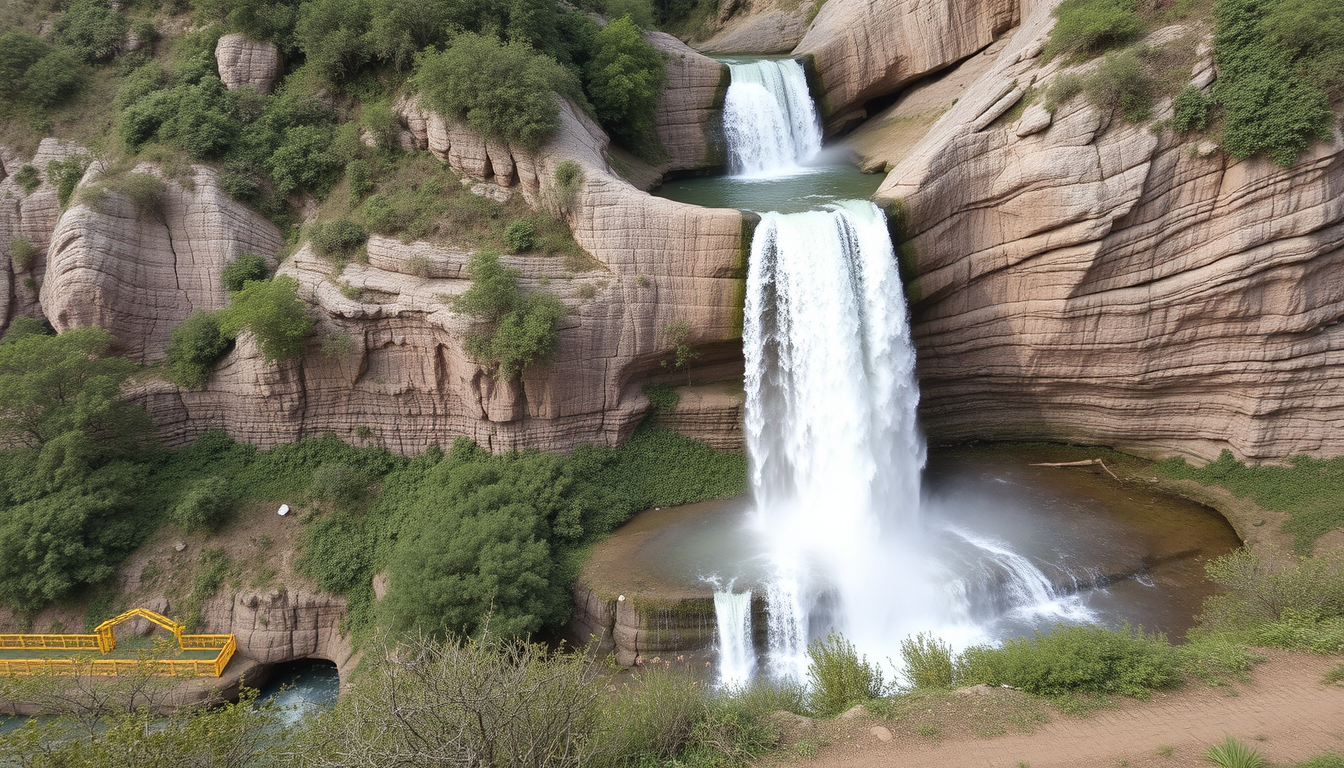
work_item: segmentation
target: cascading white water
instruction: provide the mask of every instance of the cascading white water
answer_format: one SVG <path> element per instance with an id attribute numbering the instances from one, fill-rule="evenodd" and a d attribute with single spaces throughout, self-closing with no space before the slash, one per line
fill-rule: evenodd
<path id="1" fill-rule="evenodd" d="M 722 686 L 738 687 L 746 685 L 751 680 L 755 664 L 755 651 L 752 641 L 751 614 L 751 590 L 734 594 L 731 583 L 726 589 L 715 590 L 714 601 L 719 647 L 719 681 Z"/>
<path id="2" fill-rule="evenodd" d="M 731 81 L 725 97 L 723 120 L 728 149 L 730 171 L 735 175 L 773 175 L 796 167 L 798 163 L 812 158 L 821 148 L 822 134 L 803 68 L 796 60 L 784 59 L 730 64 Z"/>

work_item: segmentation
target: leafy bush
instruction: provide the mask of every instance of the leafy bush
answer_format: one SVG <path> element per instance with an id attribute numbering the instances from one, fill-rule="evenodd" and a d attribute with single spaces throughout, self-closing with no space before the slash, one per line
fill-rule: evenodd
<path id="1" fill-rule="evenodd" d="M 41 179 L 37 171 L 36 167 L 30 164 L 24 164 L 16 173 L 14 177 L 16 182 L 24 189 L 27 194 L 31 194 L 41 183 Z"/>
<path id="2" fill-rule="evenodd" d="M 453 301 L 454 311 L 474 316 L 479 324 L 469 333 L 466 345 L 467 352 L 483 365 L 493 369 L 498 379 L 507 380 L 516 376 L 529 366 L 552 355 L 557 345 L 556 325 L 567 310 L 554 296 L 541 292 L 523 295 L 517 287 L 517 270 L 504 267 L 496 254 L 482 250 L 471 257 L 469 269 L 473 285 Z"/>
<path id="3" fill-rule="evenodd" d="M 1006 641 L 1001 648 L 973 647 L 962 654 L 965 683 L 1007 684 L 1038 695 L 1057 696 L 1073 693 L 1118 694 L 1143 697 L 1151 690 L 1172 686 L 1180 680 L 1178 654 L 1162 634 L 1148 634 L 1127 625 L 1118 631 L 1097 626 L 1057 625 L 1049 635 L 1037 631 L 1034 637 Z"/>
<path id="4" fill-rule="evenodd" d="M 603 749 L 597 760 L 598 765 L 619 766 L 637 764 L 641 761 L 671 761 L 678 757 L 693 741 L 697 727 L 705 718 L 710 708 L 712 692 L 685 669 L 650 667 L 637 671 L 632 684 L 628 684 L 602 708 L 600 720 L 596 727 Z"/>
<path id="5" fill-rule="evenodd" d="M 1174 114 L 1172 120 L 1172 126 L 1177 132 L 1202 131 L 1207 127 L 1209 120 L 1209 114 L 1213 104 L 1213 100 L 1198 89 L 1193 86 L 1189 86 L 1176 96 L 1173 102 Z"/>
<path id="6" fill-rule="evenodd" d="M 1221 768 L 1265 768 L 1268 764 L 1264 757 L 1257 750 L 1238 741 L 1233 736 L 1228 736 L 1222 743 L 1209 747 L 1205 752 L 1205 758 Z"/>
<path id="7" fill-rule="evenodd" d="M 367 477 L 358 469 L 342 463 L 328 463 L 322 465 L 314 472 L 310 492 L 313 497 L 346 507 L 359 503 L 366 497 L 369 481 Z"/>
<path id="8" fill-rule="evenodd" d="M 51 51 L 50 47 L 39 38 L 28 33 L 16 30 L 10 30 L 0 35 L 0 98 L 15 100 L 22 96 L 24 91 L 24 77 L 29 68 Z"/>
<path id="9" fill-rule="evenodd" d="M 1277 23 L 1271 8 L 1280 5 L 1252 0 L 1220 0 L 1215 9 L 1215 60 L 1219 73 L 1212 95 L 1224 108 L 1223 148 L 1236 157 L 1247 157 L 1262 152 L 1281 165 L 1289 165 L 1306 149 L 1313 138 L 1329 139 L 1334 118 L 1326 92 L 1301 75 L 1302 67 L 1315 60 L 1300 49 L 1285 47 L 1279 35 L 1292 35 L 1290 22 Z M 1328 2 L 1312 3 L 1325 21 L 1335 17 L 1326 8 Z M 1296 14 L 1297 8 L 1291 4 L 1287 13 Z M 1266 34 L 1266 25 L 1270 26 L 1272 34 Z"/>
<path id="10" fill-rule="evenodd" d="M 511 253 L 521 253 L 532 249 L 536 244 L 536 230 L 532 222 L 526 219 L 519 219 L 509 224 L 504 233 L 504 243 Z"/>
<path id="11" fill-rule="evenodd" d="M 295 41 L 303 52 L 309 69 L 330 82 L 341 83 L 356 74 L 373 56 L 367 33 L 371 18 L 369 4 L 363 0 L 315 0 L 302 4 L 299 19 L 295 28 Z"/>
<path id="12" fill-rule="evenodd" d="M 161 215 L 162 208 L 166 189 L 163 180 L 157 176 L 147 173 L 131 173 L 119 181 L 118 186 L 120 191 L 128 197 L 140 215 Z"/>
<path id="13" fill-rule="evenodd" d="M 843 636 L 833 633 L 824 638 L 818 638 L 808 645 L 809 664 L 807 674 L 809 686 L 808 707 L 819 716 L 830 716 L 840 713 L 852 705 L 881 697 L 886 692 L 881 668 L 870 664 L 865 656 L 860 656 L 854 646 Z"/>
<path id="14" fill-rule="evenodd" d="M 28 270 L 35 264 L 38 253 L 34 245 L 27 239 L 23 237 L 16 237 L 9 242 L 9 254 L 16 270 Z"/>
<path id="15" fill-rule="evenodd" d="M 362 160 L 353 160 L 346 164 L 345 175 L 349 186 L 352 205 L 361 200 L 371 192 L 373 188 L 372 174 L 368 163 Z"/>
<path id="16" fill-rule="evenodd" d="M 63 208 L 68 205 L 76 187 L 84 175 L 91 161 L 90 156 L 83 154 L 76 154 L 61 160 L 54 160 L 48 163 L 46 170 L 47 180 L 57 187 L 58 199 Z"/>
<path id="17" fill-rule="evenodd" d="M 66 11 L 57 17 L 53 25 L 57 40 L 74 51 L 86 61 L 91 63 L 111 58 L 119 52 L 129 25 L 127 18 L 111 9 L 106 0 L 76 0 Z"/>
<path id="18" fill-rule="evenodd" d="M 1108 110 L 1118 106 L 1125 119 L 1131 122 L 1141 122 L 1151 116 L 1151 102 L 1155 85 L 1146 72 L 1137 52 L 1132 49 L 1116 54 L 1107 54 L 1106 58 L 1085 81 L 1085 86 L 1090 102 L 1099 109 Z"/>
<path id="19" fill-rule="evenodd" d="M 214 365 L 232 346 L 231 340 L 222 332 L 220 313 L 196 309 L 185 321 L 171 332 L 167 355 L 168 374 L 170 379 L 180 385 L 193 388 L 204 386 Z"/>
<path id="20" fill-rule="evenodd" d="M 450 118 L 458 119 L 485 136 L 514 142 L 533 151 L 559 127 L 559 109 L 554 96 L 557 92 L 577 99 L 582 99 L 576 78 L 552 59 L 536 52 L 526 42 L 501 43 L 492 36 L 467 33 L 458 36 L 442 53 L 427 52 L 420 57 L 414 82 L 424 95 L 429 106 Z"/>
<path id="21" fill-rule="evenodd" d="M 1200 621 L 1201 627 L 1209 631 L 1230 633 L 1240 641 L 1256 644 L 1328 652 L 1344 651 L 1344 555 L 1337 552 L 1312 558 L 1292 557 L 1242 549 L 1207 564 L 1210 579 L 1222 588 L 1222 592 L 1206 599 Z"/>
<path id="22" fill-rule="evenodd" d="M 84 82 L 81 64 L 65 51 L 53 49 L 36 36 L 20 31 L 10 31 L 0 35 L 0 100 L 28 103 L 44 108 L 60 104 L 78 93 Z"/>
<path id="23" fill-rule="evenodd" d="M 338 219 L 328 222 L 321 222 L 311 225 L 308 231 L 308 237 L 316 253 L 324 258 L 343 260 L 353 257 L 367 240 L 368 236 L 364 228 L 353 222 L 346 219 Z"/>
<path id="24" fill-rule="evenodd" d="M 649 415 L 656 416 L 673 412 L 679 402 L 680 396 L 673 386 L 666 384 L 644 384 L 642 390 L 649 402 Z"/>
<path id="25" fill-rule="evenodd" d="M 1142 33 L 1142 25 L 1137 12 L 1138 0 L 1063 0 L 1054 11 L 1056 22 L 1052 30 L 1050 39 L 1043 51 L 1047 59 L 1062 54 L 1076 54 L 1082 56 L 1093 56 L 1107 49 L 1133 40 Z"/>
<path id="26" fill-rule="evenodd" d="M 1291 54 L 1303 77 L 1333 98 L 1344 96 L 1344 9 L 1337 3 L 1326 0 L 1281 0 L 1270 5 L 1261 26 L 1267 38 Z"/>
<path id="27" fill-rule="evenodd" d="M 667 78 L 661 52 L 643 40 L 641 32 L 628 16 L 611 22 L 595 35 L 594 54 L 585 69 L 585 81 L 589 97 L 599 120 L 612 135 L 631 145 L 644 140 L 652 134 L 657 104 Z"/>
<path id="28" fill-rule="evenodd" d="M 904 663 L 902 674 L 909 688 L 916 689 L 946 689 L 951 687 L 954 681 L 954 656 L 951 646 L 946 642 L 925 631 L 914 636 L 905 638 L 900 645 L 902 659 Z"/>
<path id="29" fill-rule="evenodd" d="M 221 278 L 224 285 L 230 293 L 235 293 L 243 289 L 247 282 L 265 280 L 268 272 L 268 267 L 265 258 L 259 254 L 247 253 L 242 253 L 223 268 Z"/>
<path id="30" fill-rule="evenodd" d="M 231 306 L 220 312 L 220 331 L 227 338 L 234 338 L 244 329 L 249 330 L 258 341 L 266 362 L 295 357 L 301 354 L 305 339 L 312 334 L 314 321 L 307 313 L 306 305 L 297 296 L 297 282 L 294 278 L 282 275 L 267 281 L 254 281 L 246 283 L 242 289 L 234 294 Z"/>
<path id="31" fill-rule="evenodd" d="M 178 504 L 173 509 L 170 516 L 172 522 L 189 532 L 201 529 L 216 530 L 225 521 L 232 512 L 236 503 L 236 498 L 230 483 L 222 477 L 214 476 L 207 476 L 195 479 Z"/>

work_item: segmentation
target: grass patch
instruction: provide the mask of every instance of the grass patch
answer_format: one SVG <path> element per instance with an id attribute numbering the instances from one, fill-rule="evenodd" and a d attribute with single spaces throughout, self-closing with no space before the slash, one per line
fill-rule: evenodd
<path id="1" fill-rule="evenodd" d="M 1154 470 L 1159 474 L 1171 478 L 1192 480 L 1225 488 L 1240 497 L 1248 498 L 1263 507 L 1287 513 L 1290 517 L 1282 529 L 1293 535 L 1296 550 L 1301 554 L 1308 553 L 1321 535 L 1344 526 L 1344 506 L 1338 502 L 1344 497 L 1344 457 L 1317 459 L 1301 456 L 1291 458 L 1286 466 L 1249 466 L 1235 459 L 1230 451 L 1224 450 L 1217 460 L 1199 468 L 1189 465 L 1182 457 L 1157 462 Z"/>
<path id="2" fill-rule="evenodd" d="M 1208 748 L 1205 752 L 1205 758 L 1221 768 L 1263 768 L 1268 765 L 1264 757 L 1255 749 L 1246 745 L 1229 735 L 1224 741 Z"/>

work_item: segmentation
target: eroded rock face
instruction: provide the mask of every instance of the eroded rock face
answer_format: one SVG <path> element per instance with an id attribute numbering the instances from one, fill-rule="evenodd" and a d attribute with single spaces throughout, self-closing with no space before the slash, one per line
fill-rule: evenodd
<path id="1" fill-rule="evenodd" d="M 726 162 L 726 152 L 721 131 L 723 103 L 728 81 L 728 71 L 726 66 L 701 54 L 670 35 L 660 32 L 647 32 L 644 39 L 664 54 L 668 81 L 660 100 L 655 120 L 655 131 L 668 155 L 666 170 L 683 170 L 720 166 Z"/>
<path id="2" fill-rule="evenodd" d="M 1288 169 L 1259 158 L 1239 162 L 1193 139 L 1126 124 L 1076 98 L 1050 114 L 1031 106 L 1015 119 L 1003 118 L 1029 84 L 1041 89 L 1061 65 L 1040 66 L 1036 58 L 1050 25 L 1049 3 L 1037 8 L 994 65 L 891 173 L 878 194 L 904 206 L 916 280 L 911 287 L 925 426 L 935 441 L 1033 438 L 1110 445 L 1140 453 L 1215 458 L 1224 447 L 1243 459 L 1272 460 L 1295 454 L 1341 455 L 1344 449 L 1344 225 L 1344 136 L 1320 143 Z M 1206 61 L 1193 74 L 1196 85 L 1208 87 L 1213 71 Z M 1156 104 L 1158 119 L 1171 115 L 1169 99 Z"/>
<path id="3" fill-rule="evenodd" d="M 326 659 L 336 664 L 343 681 L 352 670 L 355 656 L 350 636 L 341 634 L 340 626 L 347 613 L 344 597 L 303 589 L 291 590 L 283 586 L 270 591 L 233 594 L 227 590 L 219 596 L 208 600 L 202 608 L 200 633 L 236 634 L 238 653 L 262 664 L 274 664 L 308 658 Z"/>
<path id="4" fill-rule="evenodd" d="M 0 254 L 4 255 L 0 268 L 0 328 L 6 327 L 15 316 L 44 317 L 38 294 L 47 270 L 47 251 L 61 210 L 55 186 L 46 180 L 46 169 L 50 162 L 84 152 L 79 146 L 49 138 L 42 141 L 33 157 L 26 158 L 11 150 L 0 146 L 0 163 L 6 171 L 0 175 Z M 16 178 L 25 165 L 33 165 L 40 183 L 30 194 Z M 17 262 L 12 251 L 17 239 L 32 245 L 33 257 L 26 264 Z"/>
<path id="5" fill-rule="evenodd" d="M 96 324 L 111 332 L 115 351 L 141 363 L 163 360 L 171 331 L 195 309 L 215 310 L 228 305 L 228 295 L 219 277 L 225 265 L 246 251 L 272 258 L 282 241 L 278 227 L 229 197 L 220 186 L 218 172 L 198 165 L 186 183 L 165 179 L 159 204 L 143 208 L 117 189 L 117 181 L 102 179 L 97 167 L 91 168 L 69 208 L 62 213 L 50 238 L 40 296 L 44 313 L 58 332 Z M 153 166 L 143 165 L 135 172 L 157 174 Z M 103 191 L 98 194 L 84 194 L 90 187 Z"/>
<path id="6" fill-rule="evenodd" d="M 828 122 L 846 121 L 846 116 L 874 97 L 894 92 L 905 84 L 957 62 L 990 44 L 997 37 L 1019 22 L 1019 0 L 960 0 L 956 2 L 926 2 L 922 0 L 827 0 L 793 54 L 812 57 L 825 92 L 824 106 Z"/>
<path id="7" fill-rule="evenodd" d="M 219 76 L 229 90 L 235 90 L 244 85 L 250 85 L 260 93 L 268 94 L 272 91 L 282 72 L 282 62 L 279 50 L 273 43 L 254 40 L 242 33 L 231 33 L 223 36 L 218 40 L 215 51 Z"/>
<path id="8" fill-rule="evenodd" d="M 319 324 L 301 359 L 267 365 L 246 333 L 202 390 L 185 391 L 165 383 L 146 385 L 140 392 L 169 444 L 182 444 L 206 428 L 224 428 L 237 439 L 268 446 L 330 431 L 352 443 L 384 446 L 399 453 L 415 453 L 464 435 L 494 452 L 531 446 L 564 451 L 582 442 L 617 444 L 631 432 L 648 406 L 639 386 L 666 353 L 666 326 L 689 322 L 694 344 L 739 338 L 744 218 L 738 211 L 703 209 L 651 197 L 612 174 L 605 160 L 606 137 L 591 120 L 566 104 L 558 137 L 536 153 L 482 138 L 412 104 L 401 104 L 409 135 L 472 179 L 561 212 L 569 219 L 579 242 L 602 267 L 573 274 L 556 258 L 506 257 L 506 263 L 519 269 L 524 290 L 547 290 L 561 298 L 570 310 L 559 326 L 559 351 L 548 365 L 530 367 L 518 381 L 499 382 L 464 353 L 470 320 L 451 311 L 451 297 L 470 287 L 464 270 L 470 255 L 423 243 L 405 244 L 375 235 L 368 244 L 368 265 L 352 264 L 333 277 L 333 265 L 303 247 L 279 271 L 295 277 Z M 566 159 L 578 163 L 583 177 L 567 197 L 556 189 L 555 168 Z"/>

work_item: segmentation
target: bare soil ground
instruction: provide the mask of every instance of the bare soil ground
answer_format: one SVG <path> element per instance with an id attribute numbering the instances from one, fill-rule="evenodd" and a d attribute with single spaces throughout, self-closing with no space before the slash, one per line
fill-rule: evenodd
<path id="1" fill-rule="evenodd" d="M 1230 735 L 1259 750 L 1273 765 L 1288 765 L 1325 752 L 1344 753 L 1344 685 L 1323 683 L 1323 676 L 1344 657 L 1264 650 L 1267 661 L 1257 665 L 1249 680 L 1218 687 L 1196 682 L 1145 700 L 1119 699 L 1086 715 L 1067 715 L 1046 701 L 1006 689 L 973 689 L 910 699 L 888 713 L 859 712 L 830 721 L 787 726 L 782 748 L 761 763 L 768 766 L 805 766 L 809 768 L 978 768 L 996 766 L 1019 768 L 1129 767 L 1136 768 L 1208 768 L 1204 750 Z"/>

